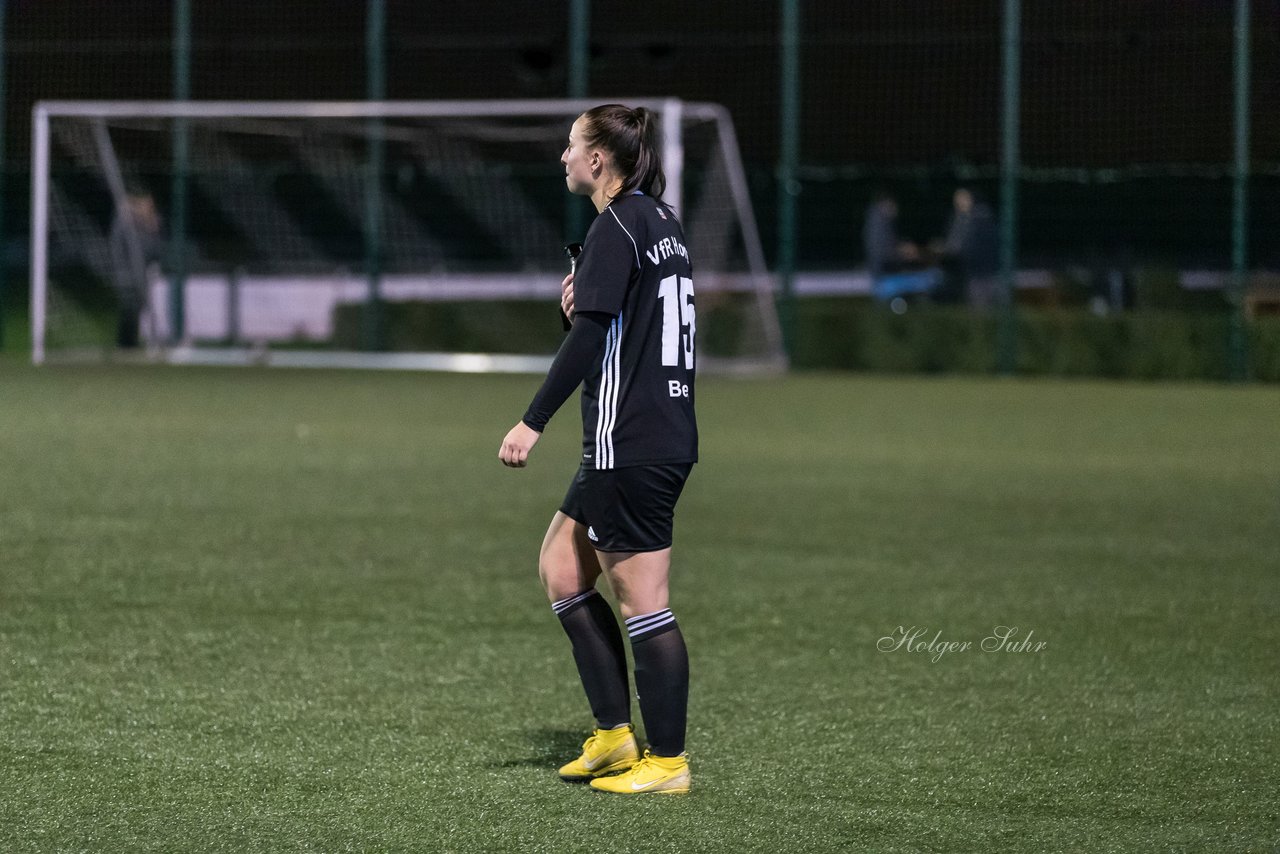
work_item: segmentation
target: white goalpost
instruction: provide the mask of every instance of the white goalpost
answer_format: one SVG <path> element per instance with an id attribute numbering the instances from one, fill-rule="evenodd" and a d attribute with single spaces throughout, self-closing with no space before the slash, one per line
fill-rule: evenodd
<path id="1" fill-rule="evenodd" d="M 33 111 L 31 238 L 32 361 L 99 360 L 512 372 L 545 370 L 559 341 L 558 286 L 568 268 L 563 246 L 581 240 L 595 210 L 565 191 L 559 159 L 572 119 L 603 100 L 360 102 L 38 102 Z M 731 118 L 722 105 L 668 99 L 616 99 L 659 113 L 669 203 L 681 215 L 693 260 L 702 368 L 748 373 L 781 371 L 786 364 L 775 306 L 775 279 L 767 269 Z"/>

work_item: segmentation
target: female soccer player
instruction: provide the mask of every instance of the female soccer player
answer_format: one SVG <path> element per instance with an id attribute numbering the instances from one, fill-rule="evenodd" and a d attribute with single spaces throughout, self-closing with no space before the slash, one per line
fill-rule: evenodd
<path id="1" fill-rule="evenodd" d="M 684 639 L 667 601 L 674 507 L 697 456 L 697 430 L 694 412 L 694 310 L 691 267 L 680 223 L 660 199 L 664 185 L 653 112 L 613 104 L 592 108 L 575 120 L 562 158 L 569 192 L 590 197 L 599 213 L 589 229 L 573 275 L 565 279 L 563 305 L 573 324 L 531 406 L 502 442 L 499 457 L 508 466 L 522 468 L 550 418 L 580 384 L 584 435 L 581 465 L 547 531 L 539 557 L 540 577 L 567 635 L 597 725 L 579 757 L 559 769 L 565 780 L 589 780 L 595 789 L 618 793 L 684 793 L 691 787 L 684 745 L 688 688 L 688 661 Z M 594 588 L 603 570 L 619 602 L 633 652 L 638 700 L 650 746 L 640 758 L 632 727 L 624 645 L 613 610 Z"/>

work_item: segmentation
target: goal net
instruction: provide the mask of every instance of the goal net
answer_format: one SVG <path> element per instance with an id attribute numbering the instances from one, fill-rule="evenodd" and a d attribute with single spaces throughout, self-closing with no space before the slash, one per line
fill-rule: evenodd
<path id="1" fill-rule="evenodd" d="M 559 161 L 572 120 L 598 101 L 480 101 L 468 102 L 41 102 L 33 110 L 32 311 L 34 361 L 107 358 L 196 363 L 390 367 L 471 370 L 544 370 L 560 342 L 559 283 L 569 268 L 564 245 L 581 241 L 595 212 L 587 199 L 567 194 Z M 766 268 L 731 120 L 721 105 L 668 100 L 626 100 L 659 112 L 668 190 L 665 197 L 682 218 L 694 267 L 701 368 L 751 372 L 778 370 L 785 365 L 774 301 L 775 281 Z"/>

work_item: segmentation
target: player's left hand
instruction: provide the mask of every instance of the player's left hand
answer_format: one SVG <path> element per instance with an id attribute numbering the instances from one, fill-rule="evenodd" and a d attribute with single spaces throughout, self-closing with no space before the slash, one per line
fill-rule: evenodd
<path id="1" fill-rule="evenodd" d="M 541 434 L 531 428 L 521 421 L 510 430 L 504 439 L 500 448 L 499 457 L 503 464 L 509 467 L 525 467 L 530 452 L 539 439 Z"/>
<path id="2" fill-rule="evenodd" d="M 561 305 L 561 309 L 567 317 L 572 318 L 574 309 L 574 297 L 573 284 L 574 274 L 570 273 L 562 282 Z"/>

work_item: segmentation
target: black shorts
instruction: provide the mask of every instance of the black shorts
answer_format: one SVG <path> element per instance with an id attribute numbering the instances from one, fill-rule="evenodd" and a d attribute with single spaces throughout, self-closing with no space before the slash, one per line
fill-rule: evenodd
<path id="1" fill-rule="evenodd" d="M 692 468 L 692 462 L 628 467 L 604 470 L 582 467 L 573 479 L 560 509 L 562 513 L 587 527 L 588 536 L 597 550 L 607 552 L 650 552 L 669 548 L 672 543 L 674 508 Z"/>

